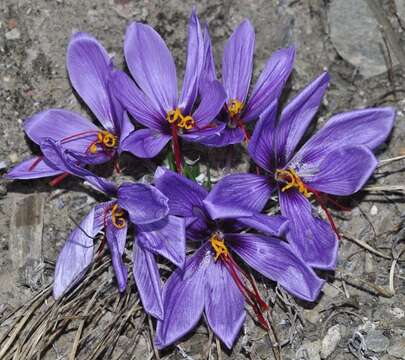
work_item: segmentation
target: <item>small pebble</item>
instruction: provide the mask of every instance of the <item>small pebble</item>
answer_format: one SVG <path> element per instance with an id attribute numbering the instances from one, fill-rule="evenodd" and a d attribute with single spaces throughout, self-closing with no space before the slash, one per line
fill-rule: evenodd
<path id="1" fill-rule="evenodd" d="M 388 354 L 398 359 L 405 359 L 405 338 L 401 338 L 403 339 L 394 339 L 393 343 L 388 349 Z"/>
<path id="2" fill-rule="evenodd" d="M 387 349 L 389 345 L 389 339 L 383 335 L 383 331 L 379 330 L 377 330 L 369 332 L 365 338 L 365 342 L 367 346 L 368 350 L 370 350 L 377 353 L 385 352 Z"/>
<path id="3" fill-rule="evenodd" d="M 378 209 L 376 205 L 373 205 L 370 210 L 370 215 L 374 216 L 378 214 Z"/>
<path id="4" fill-rule="evenodd" d="M 7 32 L 6 32 L 5 36 L 7 40 L 16 40 L 20 39 L 21 35 L 20 31 L 16 28 L 15 28 L 11 30 Z"/>
<path id="5" fill-rule="evenodd" d="M 341 332 L 340 326 L 341 325 L 337 324 L 328 329 L 328 331 L 326 335 L 323 339 L 322 341 L 321 350 L 320 354 L 322 359 L 325 359 L 329 357 L 336 349 L 342 337 Z"/>
<path id="6" fill-rule="evenodd" d="M 394 317 L 398 319 L 402 319 L 405 315 L 404 309 L 403 311 L 401 308 L 395 307 L 392 309 L 390 309 L 390 313 L 393 314 Z"/>

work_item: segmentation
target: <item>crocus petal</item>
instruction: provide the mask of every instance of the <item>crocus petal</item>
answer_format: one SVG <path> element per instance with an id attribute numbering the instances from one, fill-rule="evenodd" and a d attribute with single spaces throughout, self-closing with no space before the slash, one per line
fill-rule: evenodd
<path id="1" fill-rule="evenodd" d="M 304 183 L 317 190 L 329 194 L 346 196 L 354 193 L 360 190 L 367 181 L 374 171 L 378 162 L 371 150 L 363 146 L 358 146 L 354 147 L 346 147 L 332 151 L 326 156 L 315 171 L 310 175 L 301 177 Z"/>
<path id="2" fill-rule="evenodd" d="M 137 23 L 132 23 L 128 28 L 125 37 L 124 48 L 125 58 L 132 76 L 140 87 L 150 99 L 156 108 L 165 118 L 167 111 L 176 108 L 177 102 L 177 81 L 175 64 L 172 55 L 161 37 L 153 28 L 148 25 Z"/>
<path id="3" fill-rule="evenodd" d="M 195 128 L 192 130 L 187 132 L 180 135 L 182 139 L 192 142 L 205 143 L 206 139 L 209 139 L 215 137 L 220 137 L 222 133 L 225 129 L 225 123 L 221 122 L 213 122 L 207 126 L 200 129 Z"/>
<path id="4" fill-rule="evenodd" d="M 286 82 L 292 71 L 295 57 L 295 47 L 288 47 L 290 48 L 281 49 L 273 53 L 271 57 L 268 61 L 264 69 L 258 79 L 242 116 L 244 121 L 250 121 L 258 118 L 260 115 L 273 101 L 278 99 Z"/>
<path id="5" fill-rule="evenodd" d="M 189 20 L 188 29 L 189 34 L 188 37 L 187 60 L 181 96 L 178 105 L 183 111 L 184 114 L 189 114 L 197 96 L 200 76 L 204 62 L 204 43 L 203 36 L 198 18 L 194 8 L 192 14 Z"/>
<path id="6" fill-rule="evenodd" d="M 222 108 L 224 104 L 226 99 L 226 95 L 225 91 L 223 87 L 219 81 L 215 80 L 215 81 L 203 83 L 200 87 L 200 92 L 201 100 L 198 107 L 195 111 L 192 116 L 196 123 L 197 127 L 201 128 L 207 125 L 214 120 Z"/>
<path id="7" fill-rule="evenodd" d="M 122 142 L 121 147 L 121 151 L 127 151 L 138 157 L 143 158 L 152 158 L 159 154 L 166 145 L 170 140 L 172 136 L 170 136 L 158 131 L 150 129 L 140 129 L 132 133 Z"/>
<path id="8" fill-rule="evenodd" d="M 118 150 L 120 154 L 123 151 L 121 145 L 124 140 L 134 131 L 134 127 L 128 116 L 127 112 L 126 111 L 123 115 L 122 120 L 120 126 L 120 133 L 119 146 Z"/>
<path id="9" fill-rule="evenodd" d="M 113 196 L 116 194 L 116 188 L 115 184 L 108 180 L 97 176 L 80 165 L 84 163 L 84 155 L 78 154 L 71 151 L 60 146 L 60 143 L 52 140 L 53 139 L 47 139 L 41 143 L 41 150 L 49 162 L 57 165 L 57 167 L 66 172 L 82 178 L 89 182 L 93 186 L 100 191 Z"/>
<path id="10" fill-rule="evenodd" d="M 251 234 L 225 234 L 225 238 L 235 252 L 251 267 L 265 276 L 275 281 L 292 294 L 307 301 L 315 301 L 317 298 L 324 283 L 305 262 L 295 255 L 288 244 L 277 238 Z"/>
<path id="11" fill-rule="evenodd" d="M 45 157 L 36 156 L 20 163 L 13 167 L 4 177 L 8 179 L 30 179 L 46 177 L 58 175 L 64 171 L 58 169 L 55 165 L 48 162 Z"/>
<path id="12" fill-rule="evenodd" d="M 213 331 L 230 350 L 236 339 L 245 320 L 244 299 L 240 291 L 236 285 L 229 272 L 221 261 L 214 261 L 211 258 L 211 264 L 207 267 L 206 276 L 205 299 L 205 311 L 209 325 Z"/>
<path id="13" fill-rule="evenodd" d="M 238 127 L 232 128 L 225 126 L 222 131 L 216 134 L 200 139 L 199 142 L 200 143 L 210 147 L 223 147 L 228 145 L 237 144 L 241 143 L 244 138 L 244 134 L 242 130 Z"/>
<path id="14" fill-rule="evenodd" d="M 273 172 L 275 164 L 274 163 L 274 150 L 273 141 L 275 134 L 277 107 L 277 101 L 274 101 L 262 114 L 256 125 L 252 136 L 248 145 L 248 151 L 254 162 L 262 168 L 271 173 Z"/>
<path id="15" fill-rule="evenodd" d="M 110 131 L 114 131 L 114 124 L 112 108 L 108 90 L 108 80 L 113 68 L 110 57 L 106 51 L 98 41 L 93 37 L 85 33 L 79 32 L 74 34 L 69 44 L 67 52 L 67 67 L 70 79 L 73 86 L 77 92 L 93 112 L 104 127 Z"/>
<path id="16" fill-rule="evenodd" d="M 312 213 L 312 206 L 308 200 L 300 193 L 295 190 L 287 190 L 289 191 L 279 193 L 280 204 L 282 215 L 289 219 L 289 232 L 287 237 L 294 252 L 310 266 L 317 268 L 331 270 L 336 268 L 338 245 L 338 239 L 331 226 L 326 222 L 313 216 Z"/>
<path id="17" fill-rule="evenodd" d="M 50 109 L 38 113 L 24 122 L 24 129 L 29 138 L 37 144 L 40 145 L 43 140 L 50 138 L 56 141 L 61 141 L 64 147 L 72 149 L 78 152 L 85 153 L 87 152 L 89 145 L 97 139 L 97 135 L 100 130 L 92 123 L 78 114 L 71 111 L 59 109 Z"/>
<path id="18" fill-rule="evenodd" d="M 233 99 L 244 103 L 247 95 L 252 74 L 254 48 L 255 46 L 255 35 L 253 27 L 248 20 L 244 20 L 237 28 L 225 44 L 222 65 L 223 84 L 228 96 L 228 99 Z"/>
<path id="19" fill-rule="evenodd" d="M 169 200 L 168 205 L 170 209 L 170 214 L 183 217 L 200 217 L 205 220 L 203 209 L 204 209 L 203 201 L 209 192 L 206 189 L 195 182 L 184 177 L 174 172 L 159 166 L 155 173 L 154 184 Z"/>
<path id="20" fill-rule="evenodd" d="M 328 85 L 329 80 L 329 76 L 327 72 L 325 72 L 313 81 L 305 88 L 286 106 L 281 115 L 275 139 L 276 151 L 278 162 L 282 167 L 288 159 L 289 160 L 305 132 L 307 128 L 317 111 L 321 103 L 323 95 Z"/>
<path id="21" fill-rule="evenodd" d="M 119 242 L 123 242 L 122 241 L 122 237 L 118 234 L 122 229 L 117 229 L 113 223 L 112 224 L 111 218 L 109 218 L 106 225 L 106 237 L 108 246 L 111 256 L 112 264 L 116 278 L 119 290 L 121 292 L 125 291 L 127 282 L 128 272 L 122 258 L 121 245 Z M 125 226 L 125 237 L 127 232 Z M 117 235 L 121 237 L 121 238 L 118 238 Z"/>
<path id="22" fill-rule="evenodd" d="M 115 95 L 128 112 L 132 115 L 137 122 L 147 127 L 161 132 L 167 122 L 163 116 L 153 106 L 151 102 L 129 77 L 128 75 L 121 71 L 115 71 L 112 76 L 111 86 Z"/>
<path id="23" fill-rule="evenodd" d="M 211 254 L 206 247 L 202 247 L 190 258 L 187 259 L 184 271 L 180 269 L 175 270 L 169 278 L 164 286 L 163 293 L 164 319 L 158 320 L 157 324 L 155 344 L 160 349 L 166 347 L 181 338 L 196 326 L 203 312 L 204 306 L 204 290 L 206 279 L 206 270 L 210 261 L 207 257 L 212 258 Z"/>
<path id="24" fill-rule="evenodd" d="M 271 216 L 259 213 L 248 217 L 238 217 L 237 220 L 242 223 L 256 230 L 267 233 L 267 234 L 275 236 L 282 236 L 286 231 L 288 227 L 288 222 L 286 218 L 282 216 L 276 216 L 278 215 Z"/>
<path id="25" fill-rule="evenodd" d="M 109 203 L 102 203 L 91 210 L 89 214 L 84 217 L 79 226 L 70 234 L 61 251 L 56 262 L 53 289 L 53 297 L 57 299 L 81 280 L 92 262 L 94 249 L 94 242 L 93 238 L 99 233 L 104 226 L 104 214 L 105 210 L 109 205 Z"/>
<path id="26" fill-rule="evenodd" d="M 166 196 L 162 194 L 159 190 L 150 185 L 137 183 L 124 183 L 118 188 L 117 197 L 119 206 L 127 211 L 132 223 L 139 225 L 152 223 L 160 220 L 167 216 L 169 211 L 168 206 L 168 200 Z"/>
<path id="27" fill-rule="evenodd" d="M 212 49 L 211 40 L 208 28 L 208 27 L 207 23 L 204 28 L 204 35 L 203 33 L 204 41 L 204 64 L 202 72 L 201 77 L 204 81 L 210 81 L 217 80 L 215 65 Z"/>
<path id="28" fill-rule="evenodd" d="M 157 264 L 154 255 L 148 251 L 144 250 L 141 246 L 134 245 L 133 254 L 133 274 L 143 306 L 146 312 L 159 319 L 163 319 L 164 314 L 163 307 L 161 284 Z"/>
<path id="29" fill-rule="evenodd" d="M 185 261 L 185 219 L 169 215 L 165 218 L 157 222 L 150 224 L 137 226 L 138 233 L 137 237 L 139 242 L 144 249 L 164 257 L 177 266 L 183 268 Z"/>
<path id="30" fill-rule="evenodd" d="M 326 155 L 334 150 L 349 146 L 363 145 L 371 149 L 375 148 L 385 141 L 393 126 L 395 118 L 395 109 L 388 107 L 383 108 L 373 108 L 342 113 L 334 116 L 307 142 L 303 146 L 297 153 L 291 161 L 291 163 L 298 163 L 307 164 L 311 166 L 317 165 Z"/>
<path id="31" fill-rule="evenodd" d="M 207 197 L 204 201 L 205 206 L 210 215 L 213 219 L 224 218 L 231 218 L 248 216 L 252 216 L 263 209 L 271 194 L 272 190 L 267 177 L 251 174 L 231 174 L 221 179 L 213 188 Z"/>

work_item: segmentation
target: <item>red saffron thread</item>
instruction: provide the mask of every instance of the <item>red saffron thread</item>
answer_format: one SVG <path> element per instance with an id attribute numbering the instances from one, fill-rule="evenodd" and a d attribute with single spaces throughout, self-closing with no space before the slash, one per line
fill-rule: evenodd
<path id="1" fill-rule="evenodd" d="M 60 184 L 64 179 L 70 175 L 69 173 L 65 172 L 64 173 L 56 177 L 52 180 L 50 181 L 50 185 L 55 187 L 56 186 Z"/>
<path id="2" fill-rule="evenodd" d="M 181 157 L 181 153 L 177 127 L 175 123 L 171 126 L 172 136 L 172 142 L 174 155 L 175 157 L 176 169 L 179 174 L 182 174 L 183 171 Z"/>
<path id="3" fill-rule="evenodd" d="M 28 170 L 29 171 L 33 171 L 38 164 L 43 160 L 44 156 L 38 156 L 38 157 L 31 165 Z"/>
<path id="4" fill-rule="evenodd" d="M 263 312 L 268 310 L 268 306 L 265 302 L 261 297 L 256 286 L 253 281 L 251 273 L 248 273 L 238 266 L 238 265 L 230 255 L 223 255 L 222 253 L 221 258 L 225 266 L 234 280 L 239 290 L 240 290 L 246 301 L 253 309 L 259 323 L 264 329 L 268 330 L 270 329 L 269 325 L 264 316 Z M 238 272 L 242 274 L 251 285 L 254 291 L 252 291 L 245 285 L 240 277 L 239 278 Z"/>

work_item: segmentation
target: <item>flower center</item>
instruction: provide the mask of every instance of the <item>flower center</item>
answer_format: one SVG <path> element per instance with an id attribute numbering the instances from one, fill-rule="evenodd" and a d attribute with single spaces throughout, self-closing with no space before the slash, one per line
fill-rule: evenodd
<path id="1" fill-rule="evenodd" d="M 219 232 L 215 232 L 211 237 L 210 240 L 211 246 L 215 253 L 215 261 L 217 261 L 219 257 L 223 255 L 224 257 L 228 257 L 229 252 L 226 246 L 225 246 L 223 237 Z"/>
<path id="2" fill-rule="evenodd" d="M 166 117 L 167 120 L 169 124 L 173 125 L 174 124 L 178 127 L 184 129 L 189 130 L 195 127 L 195 120 L 190 116 L 183 116 L 180 109 L 176 108 L 175 110 L 168 111 Z"/>
<path id="3" fill-rule="evenodd" d="M 94 142 L 89 146 L 89 150 L 92 154 L 96 153 L 99 145 L 103 147 L 103 149 L 109 151 L 113 150 L 117 147 L 118 141 L 118 137 L 105 130 L 102 131 L 99 131 L 97 135 L 97 140 Z"/>
<path id="4" fill-rule="evenodd" d="M 239 101 L 235 99 L 231 99 L 229 102 L 228 107 L 228 111 L 231 117 L 233 118 L 240 114 L 242 111 L 244 107 L 244 103 Z"/>
<path id="5" fill-rule="evenodd" d="M 281 189 L 282 193 L 291 188 L 295 188 L 306 197 L 309 198 L 312 194 L 308 189 L 308 188 L 303 182 L 298 175 L 295 170 L 294 170 L 290 168 L 285 170 L 279 169 L 277 169 L 275 175 L 275 179 L 276 181 L 285 183 L 285 187 L 284 185 Z"/>
<path id="6" fill-rule="evenodd" d="M 116 204 L 114 204 L 111 210 L 111 214 L 112 222 L 116 228 L 121 229 L 125 227 L 126 226 L 125 211 Z"/>

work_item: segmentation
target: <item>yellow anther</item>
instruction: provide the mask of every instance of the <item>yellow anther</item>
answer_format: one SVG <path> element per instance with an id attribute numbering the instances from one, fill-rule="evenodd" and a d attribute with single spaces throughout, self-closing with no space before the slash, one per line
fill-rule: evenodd
<path id="1" fill-rule="evenodd" d="M 170 125 L 171 124 L 176 124 L 178 128 L 183 128 L 187 130 L 194 128 L 195 124 L 195 120 L 190 116 L 183 116 L 180 109 L 176 107 L 176 110 L 172 110 L 167 112 L 166 118 Z"/>
<path id="2" fill-rule="evenodd" d="M 222 255 L 226 256 L 227 257 L 229 253 L 227 248 L 224 243 L 224 239 L 220 235 L 219 233 L 215 233 L 210 237 L 210 242 L 212 247 L 215 252 L 215 261 Z"/>
<path id="3" fill-rule="evenodd" d="M 102 142 L 105 147 L 110 148 L 115 148 L 117 145 L 117 138 L 116 136 L 111 134 L 111 133 L 106 132 L 106 133 L 103 138 Z"/>
<path id="4" fill-rule="evenodd" d="M 182 117 L 181 112 L 179 108 L 178 108 L 175 110 L 168 111 L 166 118 L 169 123 L 171 124 L 175 123 L 178 119 Z"/>
<path id="5" fill-rule="evenodd" d="M 98 144 L 94 143 L 90 145 L 89 150 L 92 154 L 95 154 L 97 151 L 97 145 Z"/>
<path id="6" fill-rule="evenodd" d="M 305 185 L 302 181 L 294 169 L 288 168 L 290 169 L 284 170 L 277 169 L 276 171 L 275 178 L 277 181 L 281 181 L 287 184 L 281 188 L 281 191 L 284 192 L 289 189 L 291 188 L 295 188 L 306 197 L 309 198 L 312 194 L 313 193 L 309 192 Z"/>
<path id="7" fill-rule="evenodd" d="M 194 119 L 190 116 L 185 116 L 187 117 L 183 117 L 181 121 L 178 125 L 179 127 L 184 128 L 188 130 L 192 129 L 195 125 L 195 123 Z"/>
<path id="8" fill-rule="evenodd" d="M 112 222 L 116 228 L 117 227 L 119 229 L 124 228 L 126 225 L 125 213 L 123 209 L 122 209 L 116 204 L 112 207 L 111 214 Z"/>
<path id="9" fill-rule="evenodd" d="M 228 106 L 228 110 L 231 117 L 234 117 L 242 112 L 244 105 L 243 103 L 235 99 L 231 99 L 229 102 Z"/>

